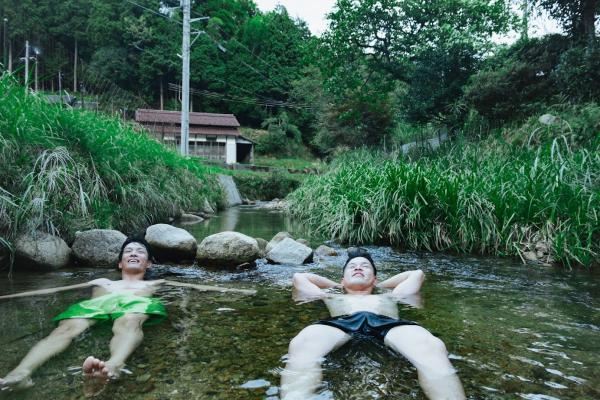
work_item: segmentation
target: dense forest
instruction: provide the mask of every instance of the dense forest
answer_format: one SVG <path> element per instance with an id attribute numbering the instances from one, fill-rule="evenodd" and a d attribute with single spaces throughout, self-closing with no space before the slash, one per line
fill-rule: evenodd
<path id="1" fill-rule="evenodd" d="M 426 123 L 457 129 L 474 113 L 493 126 L 524 117 L 543 109 L 544 103 L 596 101 L 599 95 L 600 54 L 596 44 L 595 22 L 600 3 L 596 0 L 441 1 L 339 0 L 329 16 L 329 29 L 319 38 L 312 35 L 303 21 L 292 18 L 282 5 L 269 12 L 261 12 L 252 0 L 209 0 L 192 2 L 192 19 L 207 15 L 211 19 L 193 22 L 191 72 L 192 106 L 195 111 L 234 113 L 244 126 L 267 127 L 272 134 L 261 143 L 266 152 L 291 152 L 290 142 L 303 142 L 317 154 L 327 154 L 341 146 L 377 145 L 410 139 L 410 132 Z M 178 1 L 139 0 L 73 1 L 47 0 L 0 0 L 0 14 L 6 31 L 4 62 L 22 76 L 25 39 L 30 41 L 39 65 L 39 84 L 44 90 L 57 91 L 59 87 L 71 91 L 109 95 L 114 108 L 125 108 L 118 103 L 137 99 L 138 105 L 179 109 L 177 89 L 180 81 L 181 15 Z M 563 27 L 564 35 L 528 38 L 528 19 L 544 9 Z M 511 46 L 495 44 L 491 39 L 515 30 L 521 38 Z"/>

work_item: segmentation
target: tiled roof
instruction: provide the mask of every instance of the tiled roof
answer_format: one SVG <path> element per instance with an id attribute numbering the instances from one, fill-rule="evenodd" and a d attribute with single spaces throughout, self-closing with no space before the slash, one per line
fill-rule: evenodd
<path id="1" fill-rule="evenodd" d="M 189 112 L 190 122 L 190 127 L 193 125 L 221 127 L 230 127 L 235 128 L 241 126 L 233 114 L 221 114 L 211 113 Z M 136 111 L 135 118 L 136 122 L 145 123 L 173 124 L 180 125 L 181 123 L 181 111 L 171 111 L 147 109 L 138 109 Z"/>

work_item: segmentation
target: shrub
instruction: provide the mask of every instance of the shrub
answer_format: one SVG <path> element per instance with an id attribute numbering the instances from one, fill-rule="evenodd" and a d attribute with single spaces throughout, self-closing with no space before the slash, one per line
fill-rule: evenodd
<path id="1" fill-rule="evenodd" d="M 237 187 L 242 197 L 254 200 L 271 200 L 277 198 L 281 199 L 286 197 L 289 193 L 298 188 L 303 178 L 301 175 L 295 175 L 280 171 L 268 173 L 244 172 L 239 171 L 235 173 L 233 177 Z"/>
<path id="2" fill-rule="evenodd" d="M 520 255 L 540 243 L 550 248 L 550 258 L 570 264 L 590 265 L 599 261 L 600 245 L 600 228 L 598 211 L 600 206 L 600 139 L 596 138 L 590 149 L 572 149 L 560 138 L 536 147 L 514 147 L 493 141 L 457 147 L 437 156 L 419 158 L 412 162 L 378 153 L 362 151 L 349 153 L 338 159 L 330 172 L 307 179 L 300 188 L 289 196 L 291 213 L 319 234 L 353 244 L 381 242 L 408 248 L 432 251 L 443 250 L 496 255 Z"/>

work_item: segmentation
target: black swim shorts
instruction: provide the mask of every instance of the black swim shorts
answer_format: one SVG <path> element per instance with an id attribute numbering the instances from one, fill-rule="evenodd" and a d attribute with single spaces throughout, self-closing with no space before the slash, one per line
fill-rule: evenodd
<path id="1" fill-rule="evenodd" d="M 355 335 L 371 337 L 375 338 L 379 340 L 383 340 L 387 333 L 394 327 L 405 325 L 419 325 L 411 321 L 392 318 L 370 312 L 363 311 L 347 315 L 340 316 L 318 321 L 314 324 L 320 324 L 335 327 L 351 335 Z"/>

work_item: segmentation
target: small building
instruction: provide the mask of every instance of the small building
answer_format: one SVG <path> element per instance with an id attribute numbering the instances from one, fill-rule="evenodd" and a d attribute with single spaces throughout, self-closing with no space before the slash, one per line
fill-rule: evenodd
<path id="1" fill-rule="evenodd" d="M 229 164 L 252 162 L 254 142 L 243 137 L 239 129 L 240 125 L 236 118 L 233 114 L 225 114 L 189 112 L 189 155 L 201 157 L 210 160 L 220 161 Z M 137 109 L 135 115 L 135 121 L 144 127 L 158 140 L 168 145 L 179 147 L 181 138 L 181 112 L 149 109 Z"/>

